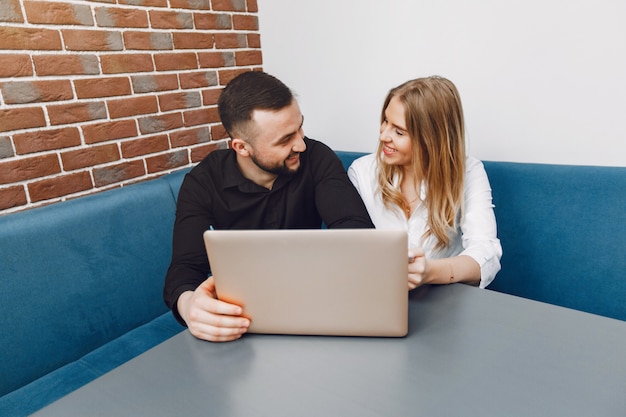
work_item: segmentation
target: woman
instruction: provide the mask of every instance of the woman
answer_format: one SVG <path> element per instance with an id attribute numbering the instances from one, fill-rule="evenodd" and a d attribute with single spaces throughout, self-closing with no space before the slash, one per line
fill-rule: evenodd
<path id="1" fill-rule="evenodd" d="M 409 237 L 409 290 L 424 284 L 469 283 L 485 288 L 500 269 L 501 247 L 497 235 L 490 185 L 482 162 L 466 155 L 463 112 L 459 94 L 454 84 L 445 78 L 434 76 L 409 81 L 391 90 L 383 104 L 378 150 L 353 162 L 347 173 L 360 194 L 376 227 L 382 229 L 406 229 Z"/>

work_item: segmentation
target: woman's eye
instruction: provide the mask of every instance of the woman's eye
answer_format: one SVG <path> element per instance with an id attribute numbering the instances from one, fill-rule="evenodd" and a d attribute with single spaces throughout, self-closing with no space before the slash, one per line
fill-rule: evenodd
<path id="1" fill-rule="evenodd" d="M 402 131 L 396 130 L 396 134 L 399 136 L 403 136 L 404 135 Z"/>

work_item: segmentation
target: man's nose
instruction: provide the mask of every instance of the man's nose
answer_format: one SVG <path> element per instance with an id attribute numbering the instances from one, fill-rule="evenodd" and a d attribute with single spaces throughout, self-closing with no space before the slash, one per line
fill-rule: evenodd
<path id="1" fill-rule="evenodd" d="M 297 152 L 304 152 L 306 149 L 306 144 L 304 141 L 305 136 L 302 128 L 297 132 L 298 138 L 295 142 L 292 148 L 292 151 Z"/>

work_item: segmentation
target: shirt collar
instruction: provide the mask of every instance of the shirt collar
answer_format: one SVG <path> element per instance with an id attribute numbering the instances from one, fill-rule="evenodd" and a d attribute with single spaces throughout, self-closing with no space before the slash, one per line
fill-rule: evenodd
<path id="1" fill-rule="evenodd" d="M 237 163 L 235 151 L 232 151 L 226 159 L 223 169 L 223 190 L 235 187 L 244 192 L 270 192 L 266 188 L 261 186 L 246 178 L 241 171 Z M 274 183 L 273 190 L 281 188 L 292 180 L 294 176 L 279 176 Z"/>
<path id="2" fill-rule="evenodd" d="M 230 154 L 226 157 L 225 163 L 223 167 L 223 190 L 228 188 L 237 187 L 243 189 L 244 185 L 250 183 L 255 184 L 251 181 L 244 177 L 237 164 L 236 155 L 235 151 L 231 150 Z"/>

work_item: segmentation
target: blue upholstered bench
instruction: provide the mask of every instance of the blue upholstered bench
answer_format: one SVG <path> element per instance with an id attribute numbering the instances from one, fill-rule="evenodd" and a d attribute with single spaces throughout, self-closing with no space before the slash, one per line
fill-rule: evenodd
<path id="1" fill-rule="evenodd" d="M 162 300 L 163 279 L 170 259 L 172 230 L 177 193 L 186 170 L 157 179 L 23 212 L 0 216 L 0 326 L 3 336 L 0 340 L 0 416 L 26 416 L 183 330 L 167 310 Z M 500 238 L 503 246 L 502 270 L 488 288 L 626 321 L 626 168 L 567 166 L 484 162 L 492 185 Z M 346 167 L 362 153 L 337 152 Z"/>
<path id="2" fill-rule="evenodd" d="M 626 321 L 626 167 L 606 167 L 490 162 L 483 162 L 491 183 L 500 240 L 503 248 L 502 269 L 489 288 L 490 289 Z"/>
<path id="3" fill-rule="evenodd" d="M 175 200 L 184 172 L 178 172 L 161 178 L 60 203 L 0 217 L 0 326 L 3 334 L 0 343 L 0 416 L 27 415 L 81 386 L 183 330 L 162 301 L 163 278 L 171 256 L 172 227 L 175 213 Z"/>

